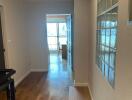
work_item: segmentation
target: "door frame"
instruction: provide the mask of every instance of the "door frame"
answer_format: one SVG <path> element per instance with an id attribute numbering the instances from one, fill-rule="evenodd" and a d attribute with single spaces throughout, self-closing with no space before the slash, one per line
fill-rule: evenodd
<path id="1" fill-rule="evenodd" d="M 0 7 L 0 12 L 1 20 L 0 18 L 1 22 L 2 32 L 3 43 L 3 47 L 5 50 L 4 54 L 5 64 L 5 68 L 10 68 L 9 64 L 8 53 L 8 47 L 7 42 L 9 42 L 11 41 L 7 39 L 6 28 L 5 29 L 6 24 L 5 23 L 5 19 L 4 8 L 1 4 Z"/>
<path id="2" fill-rule="evenodd" d="M 70 13 L 65 13 L 67 14 L 61 13 L 63 14 L 59 13 L 60 14 L 56 13 L 49 13 L 45 14 L 45 20 L 46 32 L 46 36 L 48 37 L 47 32 L 47 16 L 50 15 L 70 15 L 72 18 L 72 14 Z M 71 19 L 71 24 L 73 21 L 72 20 L 74 19 Z M 57 32 L 57 39 L 58 39 L 58 35 L 59 36 Z M 57 47 L 57 50 L 59 50 L 59 47 Z M 48 38 L 47 39 L 47 45 L 48 43 Z M 53 52 L 55 51 L 51 51 L 48 53 Z M 58 40 L 57 41 L 57 46 L 58 44 Z M 72 37 L 73 39 L 73 34 Z M 57 28 L 59 28 L 58 26 Z M 72 29 L 71 31 L 73 31 Z M 73 28 L 73 27 L 72 26 L 72 28 Z M 72 40 L 72 42 L 73 42 L 73 41 Z M 73 51 L 73 48 L 72 49 Z M 72 58 L 73 58 L 73 57 L 72 56 Z"/>
<path id="3" fill-rule="evenodd" d="M 71 17 L 71 29 L 72 35 L 71 33 L 72 41 L 72 48 L 71 46 L 72 51 L 71 49 L 72 55 L 72 64 L 71 68 L 72 66 L 72 71 L 74 71 L 74 18 L 72 13 L 46 13 L 45 16 L 45 23 L 46 35 L 47 37 L 47 15 L 70 15 Z M 48 39 L 47 38 L 47 40 L 48 40 Z M 48 45 L 48 42 L 47 43 Z M 50 53 L 50 52 L 49 51 L 49 53 Z"/>

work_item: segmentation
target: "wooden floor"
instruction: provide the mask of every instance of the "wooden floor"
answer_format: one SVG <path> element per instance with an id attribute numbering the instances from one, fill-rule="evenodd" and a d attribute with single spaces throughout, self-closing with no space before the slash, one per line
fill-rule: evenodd
<path id="1" fill-rule="evenodd" d="M 70 87 L 69 94 L 69 100 L 91 100 L 89 93 L 88 87 Z"/>
<path id="2" fill-rule="evenodd" d="M 67 87 L 69 87 L 68 83 L 64 83 L 60 84 L 63 81 L 59 80 L 55 79 L 51 80 L 47 79 L 47 73 L 31 73 L 16 89 L 16 100 L 68 100 L 67 97 L 68 99 L 68 94 L 69 88 Z M 6 96 L 2 96 L 0 100 L 6 100 L 5 97 Z M 60 83 L 58 82 L 60 81 Z"/>
<path id="3" fill-rule="evenodd" d="M 68 94 L 68 85 L 69 87 L 68 83 L 63 84 L 65 85 L 60 84 L 63 81 L 61 80 L 54 79 L 50 80 L 47 77 L 47 73 L 31 73 L 28 78 L 25 79 L 25 81 L 23 81 L 23 83 L 19 85 L 17 91 L 16 96 L 17 100 L 67 100 Z M 60 83 L 59 82 L 60 80 Z"/>
<path id="4" fill-rule="evenodd" d="M 51 55 L 50 58 L 49 72 L 45 73 L 38 72 L 30 73 L 29 76 L 24 79 L 22 83 L 17 86 L 16 91 L 16 100 L 69 100 L 69 88 L 70 87 L 72 86 L 71 75 L 70 75 L 71 73 L 67 66 L 67 65 L 61 58 L 56 55 Z M 88 92 L 84 90 L 86 89 L 77 88 L 70 88 L 70 98 L 71 96 L 70 100 L 91 100 L 84 97 L 82 96 L 86 96 L 89 95 L 85 93 L 89 93 Z M 5 94 L 6 93 L 2 93 L 2 95 L 0 95 L 0 100 L 7 100 Z M 75 97 L 74 99 L 75 94 L 77 97 L 77 98 Z M 81 92 L 83 93 L 79 93 L 79 91 Z"/>

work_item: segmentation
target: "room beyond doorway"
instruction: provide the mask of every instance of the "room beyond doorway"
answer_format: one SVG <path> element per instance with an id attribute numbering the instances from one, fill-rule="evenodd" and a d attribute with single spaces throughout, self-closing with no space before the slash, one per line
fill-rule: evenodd
<path id="1" fill-rule="evenodd" d="M 59 56 L 57 57 L 61 57 L 62 61 L 66 62 L 67 68 L 72 70 L 71 71 L 71 72 L 75 71 L 73 69 L 73 41 L 72 43 L 73 39 L 72 23 L 72 19 L 71 14 L 48 14 L 46 15 L 47 27 L 47 34 L 48 46 L 50 55 L 54 54 L 57 55 Z M 52 61 L 51 57 L 50 56 L 50 61 Z M 73 76 L 72 79 L 73 80 L 74 80 Z M 73 75 L 72 73 L 71 75 Z"/>
<path id="2" fill-rule="evenodd" d="M 47 31 L 48 35 L 47 33 L 48 39 L 48 43 L 49 51 L 57 51 L 62 50 L 62 45 L 66 45 L 67 43 L 67 34 L 66 23 L 47 23 Z"/>
<path id="3" fill-rule="evenodd" d="M 71 14 L 47 14 L 46 16 L 47 34 L 48 46 L 50 54 L 51 53 L 57 53 L 62 55 L 62 58 L 66 60 L 69 67 L 72 67 L 73 63 L 72 65 L 73 59 L 72 60 L 73 56 L 72 50 L 73 52 L 72 48 L 73 48 L 72 42 L 73 38 L 72 40 L 73 37 L 72 32 L 72 21 Z"/>
<path id="4" fill-rule="evenodd" d="M 67 35 L 67 16 L 71 16 L 70 15 L 64 14 L 47 14 L 46 18 L 47 20 L 47 35 L 48 43 L 49 51 L 58 51 L 58 52 L 62 50 L 62 45 L 67 45 L 67 40 L 68 36 Z"/>

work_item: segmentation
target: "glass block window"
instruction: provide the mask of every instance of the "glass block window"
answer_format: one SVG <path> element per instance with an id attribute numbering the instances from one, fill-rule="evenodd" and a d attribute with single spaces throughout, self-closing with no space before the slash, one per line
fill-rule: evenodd
<path id="1" fill-rule="evenodd" d="M 107 5 L 105 6 L 101 9 L 102 8 L 98 9 L 98 14 L 99 14 L 97 18 L 97 25 L 96 42 L 96 62 L 103 75 L 108 81 L 112 87 L 114 87 L 115 81 L 115 70 L 116 62 L 115 64 L 116 60 L 116 48 L 117 34 L 118 18 L 118 6 L 114 6 L 113 8 L 112 4 L 116 4 L 117 2 L 117 0 L 97 0 L 100 2 L 98 3 L 103 2 L 105 3 L 103 3 L 102 4 L 106 3 L 105 4 Z M 110 4 L 107 3 L 110 2 Z M 98 7 L 100 7 L 99 4 Z M 106 9 L 109 8 L 108 10 Z"/>

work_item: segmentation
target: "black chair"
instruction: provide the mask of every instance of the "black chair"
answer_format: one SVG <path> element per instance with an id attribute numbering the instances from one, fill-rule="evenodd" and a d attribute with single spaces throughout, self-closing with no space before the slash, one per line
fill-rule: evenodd
<path id="1" fill-rule="evenodd" d="M 7 100 L 15 100 L 15 92 L 14 79 L 11 78 L 12 75 L 16 73 L 16 71 L 12 69 L 0 69 L 0 91 L 6 91 L 7 95 Z"/>

